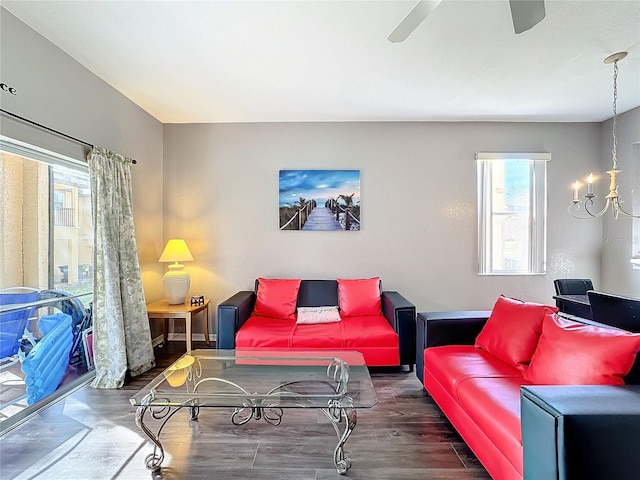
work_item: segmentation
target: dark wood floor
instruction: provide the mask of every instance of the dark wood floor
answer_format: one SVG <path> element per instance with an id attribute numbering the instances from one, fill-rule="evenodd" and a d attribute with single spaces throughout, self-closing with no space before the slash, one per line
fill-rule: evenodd
<path id="1" fill-rule="evenodd" d="M 415 374 L 385 369 L 372 369 L 371 373 L 379 401 L 373 409 L 358 411 L 358 423 L 345 448 L 352 460 L 352 467 L 345 476 L 337 475 L 331 458 L 337 441 L 332 425 L 322 413 L 314 410 L 286 410 L 281 426 L 276 427 L 256 419 L 240 427 L 230 424 L 230 412 L 214 409 L 201 409 L 198 422 L 190 422 L 187 411 L 180 411 L 166 424 L 162 437 L 166 453 L 162 479 L 305 480 L 355 479 L 360 480 L 462 480 L 490 478 L 474 456 L 429 397 L 424 394 Z M 138 480 L 152 476 L 144 466 L 144 457 L 152 451 L 151 444 L 135 424 L 135 411 L 128 399 L 179 355 L 185 343 L 169 342 L 169 346 L 156 350 L 157 367 L 118 390 L 98 390 L 85 386 L 0 438 L 0 478 L 62 480 L 113 479 Z M 194 344 L 194 348 L 202 348 L 206 345 Z"/>

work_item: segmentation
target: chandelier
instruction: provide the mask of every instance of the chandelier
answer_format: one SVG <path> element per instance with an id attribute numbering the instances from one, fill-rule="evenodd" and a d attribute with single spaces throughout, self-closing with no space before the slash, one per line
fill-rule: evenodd
<path id="1" fill-rule="evenodd" d="M 584 210 L 587 215 L 577 215 L 580 208 L 581 201 L 579 197 L 580 182 L 576 181 L 573 186 L 573 197 L 568 208 L 568 213 L 575 218 L 582 219 L 596 218 L 602 216 L 611 206 L 614 219 L 617 219 L 620 213 L 628 217 L 640 218 L 640 215 L 634 215 L 624 210 L 621 205 L 623 202 L 619 199 L 617 177 L 621 171 L 617 167 L 617 140 L 616 135 L 617 113 L 617 95 L 618 61 L 626 57 L 628 52 L 619 52 L 611 55 L 604 59 L 604 64 L 609 64 L 613 63 L 614 67 L 613 86 L 613 122 L 612 133 L 613 137 L 612 158 L 612 169 L 605 172 L 610 176 L 609 193 L 606 197 L 606 202 L 600 211 L 593 212 L 594 200 L 596 196 L 593 192 L 594 175 L 590 174 L 586 181 L 587 185 L 587 192 L 584 197 Z"/>

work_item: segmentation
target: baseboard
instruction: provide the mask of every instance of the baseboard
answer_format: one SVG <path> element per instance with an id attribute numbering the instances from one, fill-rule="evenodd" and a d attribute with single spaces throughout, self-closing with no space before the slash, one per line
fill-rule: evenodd
<path id="1" fill-rule="evenodd" d="M 171 331 L 168 335 L 168 339 L 171 341 L 181 341 L 186 342 L 186 333 L 171 333 Z M 203 333 L 192 333 L 192 341 L 197 341 L 204 342 L 205 338 Z M 217 334 L 209 334 L 210 342 L 215 342 L 217 338 Z M 156 338 L 159 338 L 161 344 L 163 339 L 162 336 Z M 154 341 L 155 344 L 155 338 Z"/>

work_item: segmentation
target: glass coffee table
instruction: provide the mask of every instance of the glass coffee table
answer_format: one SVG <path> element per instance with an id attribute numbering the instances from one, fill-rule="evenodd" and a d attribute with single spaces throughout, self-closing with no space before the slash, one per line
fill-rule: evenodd
<path id="1" fill-rule="evenodd" d="M 252 419 L 265 421 L 276 426 L 280 424 L 285 411 L 290 408 L 307 408 L 320 410 L 329 418 L 339 439 L 332 458 L 338 473 L 345 474 L 351 465 L 350 459 L 344 452 L 344 445 L 354 429 L 357 421 L 356 409 L 373 407 L 378 401 L 368 370 L 361 353 L 349 351 L 267 351 L 202 349 L 187 352 L 129 400 L 136 408 L 136 423 L 154 444 L 153 452 L 146 457 L 145 464 L 154 474 L 159 472 L 165 456 L 160 437 L 164 426 L 180 409 L 189 409 L 191 421 L 196 421 L 201 408 L 229 408 L 233 425 L 243 425 Z M 160 423 L 155 433 L 145 423 L 147 414 Z"/>

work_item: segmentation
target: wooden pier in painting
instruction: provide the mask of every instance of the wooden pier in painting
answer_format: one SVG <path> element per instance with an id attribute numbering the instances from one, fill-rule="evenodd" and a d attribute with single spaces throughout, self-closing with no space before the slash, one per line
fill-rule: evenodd
<path id="1" fill-rule="evenodd" d="M 324 202 L 325 207 L 318 207 L 318 202 L 315 200 L 308 201 L 301 197 L 300 201 L 300 205 L 281 207 L 281 213 L 283 209 L 294 212 L 286 222 L 280 226 L 280 230 L 336 231 L 353 230 L 360 230 L 360 220 L 353 214 L 351 206 L 344 205 L 340 205 L 336 199 L 330 199 Z M 281 224 L 283 220 L 281 216 Z"/>
<path id="2" fill-rule="evenodd" d="M 330 208 L 322 207 L 317 207 L 312 210 L 302 228 L 304 230 L 339 231 L 343 229 L 339 222 L 336 220 L 335 215 Z"/>

